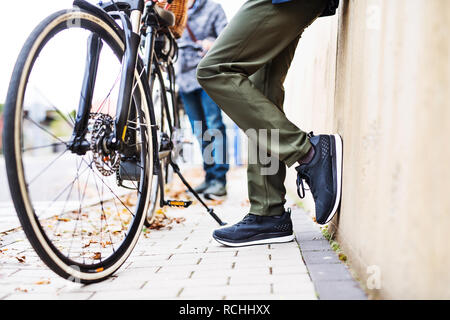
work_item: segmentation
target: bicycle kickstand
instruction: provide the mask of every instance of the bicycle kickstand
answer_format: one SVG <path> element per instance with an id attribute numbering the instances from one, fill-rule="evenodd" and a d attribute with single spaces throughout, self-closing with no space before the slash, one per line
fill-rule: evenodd
<path id="1" fill-rule="evenodd" d="M 203 201 L 199 195 L 189 184 L 186 180 L 181 173 L 179 166 L 171 160 L 170 159 L 170 164 L 172 167 L 174 171 L 179 177 L 183 183 L 199 202 L 204 206 L 207 211 L 216 222 L 221 226 L 223 226 L 228 224 L 224 222 L 215 214 L 214 209 L 208 207 L 208 205 Z"/>

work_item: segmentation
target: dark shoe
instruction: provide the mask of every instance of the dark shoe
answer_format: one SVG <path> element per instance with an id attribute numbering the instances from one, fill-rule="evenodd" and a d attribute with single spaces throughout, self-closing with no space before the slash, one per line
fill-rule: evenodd
<path id="1" fill-rule="evenodd" d="M 282 215 L 278 216 L 259 216 L 251 214 L 246 215 L 243 220 L 232 226 L 218 229 L 213 232 L 213 238 L 221 244 L 234 247 L 264 244 L 291 242 L 294 238 L 290 209 Z"/>
<path id="2" fill-rule="evenodd" d="M 209 200 L 214 200 L 221 199 L 227 195 L 226 185 L 216 180 L 213 180 L 210 184 L 208 188 L 203 192 L 205 198 Z"/>
<path id="3" fill-rule="evenodd" d="M 210 182 L 208 181 L 204 181 L 204 182 L 195 188 L 194 187 L 194 191 L 198 193 L 199 194 L 203 193 L 210 185 Z"/>
<path id="4" fill-rule="evenodd" d="M 315 153 L 313 158 L 309 163 L 300 165 L 296 169 L 298 173 L 297 182 L 297 190 L 300 198 L 304 198 L 305 192 L 303 180 L 309 185 L 315 202 L 316 214 L 316 221 L 320 224 L 326 224 L 333 218 L 336 213 L 339 206 L 341 194 L 342 170 L 342 139 L 338 134 L 332 135 L 324 135 L 314 136 L 311 132 L 310 137 L 310 141 L 313 146 Z"/>

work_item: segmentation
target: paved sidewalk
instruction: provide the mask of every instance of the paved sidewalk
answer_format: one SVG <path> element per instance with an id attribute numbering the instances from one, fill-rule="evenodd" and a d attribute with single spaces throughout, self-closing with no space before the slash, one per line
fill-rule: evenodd
<path id="1" fill-rule="evenodd" d="M 303 260 L 299 244 L 295 241 L 291 243 L 237 248 L 227 248 L 212 240 L 211 233 L 218 226 L 197 203 L 188 209 L 169 209 L 166 214 L 170 217 L 185 217 L 185 221 L 178 224 L 174 222 L 166 228 L 143 234 L 129 259 L 115 275 L 106 281 L 91 285 L 82 285 L 69 282 L 57 276 L 44 265 L 36 255 L 21 231 L 0 235 L 0 299 L 198 299 L 202 300 L 221 299 L 317 299 L 317 289 Z M 237 169 L 230 171 L 229 195 L 226 201 L 216 207 L 216 212 L 226 222 L 233 223 L 241 219 L 247 212 L 245 170 Z M 316 233 L 310 241 L 317 239 L 318 228 L 304 212 L 296 208 L 293 213 L 297 237 L 302 241 L 312 236 L 311 229 Z M 318 250 L 327 255 L 335 255 L 332 251 Z M 332 260 L 337 265 L 343 266 L 338 261 Z M 319 277 L 324 273 L 313 273 Z"/>

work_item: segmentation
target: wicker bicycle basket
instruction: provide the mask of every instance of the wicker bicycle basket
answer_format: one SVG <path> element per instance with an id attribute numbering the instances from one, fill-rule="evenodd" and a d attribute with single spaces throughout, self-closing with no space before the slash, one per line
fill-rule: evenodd
<path id="1" fill-rule="evenodd" d="M 174 0 L 170 6 L 168 10 L 174 13 L 175 17 L 175 25 L 170 28 L 175 37 L 176 38 L 180 38 L 182 35 L 186 26 L 187 20 L 188 4 L 188 0 Z M 158 5 L 163 8 L 167 5 L 167 1 L 158 2 Z"/>

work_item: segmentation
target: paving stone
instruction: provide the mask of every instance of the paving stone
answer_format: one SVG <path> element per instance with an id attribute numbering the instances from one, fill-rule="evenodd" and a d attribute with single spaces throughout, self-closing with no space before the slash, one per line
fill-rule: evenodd
<path id="1" fill-rule="evenodd" d="M 150 279 L 153 275 L 158 269 L 158 267 L 149 267 L 147 268 L 140 268 L 125 270 L 120 271 L 116 273 L 116 276 L 122 278 L 120 279 L 135 280 L 142 280 L 144 281 Z"/>
<path id="2" fill-rule="evenodd" d="M 352 277 L 348 269 L 342 264 L 331 264 L 328 263 L 324 264 L 310 264 L 308 267 L 309 272 L 311 277 L 314 282 L 318 281 L 322 281 L 339 280 L 341 281 L 346 280 L 352 280 Z"/>
<path id="3" fill-rule="evenodd" d="M 153 281 L 151 280 L 146 282 L 142 289 L 157 290 L 162 287 L 166 287 L 167 285 L 171 285 L 179 287 L 187 288 L 206 287 L 223 287 L 228 285 L 228 277 L 223 276 L 221 277 L 214 277 L 210 278 L 206 277 L 200 278 L 196 278 L 182 279 L 174 281 L 173 280 L 169 280 L 165 282 L 157 281 Z"/>
<path id="4" fill-rule="evenodd" d="M 315 240 L 301 241 L 301 250 L 302 252 L 307 251 L 328 251 L 332 250 L 328 241 L 329 240 L 323 239 L 319 239 Z"/>
<path id="5" fill-rule="evenodd" d="M 308 268 L 307 270 L 306 266 L 296 265 L 288 266 L 284 265 L 280 265 L 278 266 L 274 266 L 270 268 L 270 270 L 271 274 L 275 275 L 288 274 L 307 274 L 308 272 Z"/>
<path id="6" fill-rule="evenodd" d="M 85 300 L 94 294 L 88 292 L 84 293 L 79 292 L 79 293 L 64 294 L 46 293 L 38 292 L 40 293 L 15 293 L 7 296 L 3 300 Z"/>
<path id="7" fill-rule="evenodd" d="M 339 260 L 337 255 L 331 248 L 329 243 L 323 236 L 318 225 L 314 222 L 306 220 L 302 222 L 298 221 L 294 222 L 294 226 L 297 240 L 301 249 L 302 255 L 310 276 L 313 281 L 317 295 L 319 299 L 367 299 L 365 292 L 361 289 L 359 285 L 352 277 L 346 266 Z M 315 228 L 317 231 L 307 231 Z"/>
<path id="8" fill-rule="evenodd" d="M 104 282 L 91 284 L 88 285 L 84 285 L 79 288 L 71 289 L 73 288 L 64 288 L 59 291 L 61 292 L 86 292 L 109 291 L 121 291 L 134 290 L 138 290 L 146 284 L 146 280 L 142 279 L 135 280 L 131 280 L 127 278 L 118 277 L 116 278 L 108 279 Z"/>
<path id="9" fill-rule="evenodd" d="M 242 270 L 238 269 L 234 269 L 230 268 L 225 270 L 209 269 L 193 269 L 195 270 L 192 275 L 191 279 L 207 278 L 224 277 L 222 276 L 231 277 L 242 277 L 240 276 L 251 278 L 258 277 L 262 277 L 270 275 L 270 267 L 259 267 L 257 266 L 251 270 L 247 270 L 246 272 L 242 272 Z"/>
<path id="10" fill-rule="evenodd" d="M 302 255 L 307 265 L 314 264 L 330 264 L 334 263 L 338 264 L 342 262 L 338 259 L 338 257 L 334 251 L 304 251 Z"/>
<path id="11" fill-rule="evenodd" d="M 90 300 L 157 300 L 176 299 L 177 294 L 182 288 L 167 288 L 165 291 L 161 290 L 139 290 L 119 291 L 97 292 L 90 297 Z"/>
<path id="12" fill-rule="evenodd" d="M 314 240 L 321 239 L 325 239 L 320 231 L 306 231 L 304 232 L 295 232 L 295 236 L 297 240 L 297 241 Z"/>
<path id="13" fill-rule="evenodd" d="M 347 280 L 345 281 L 320 281 L 315 283 L 315 285 L 319 294 L 319 298 L 322 300 L 367 300 L 367 297 L 363 290 L 360 287 L 358 283 L 352 280 Z"/>
<path id="14" fill-rule="evenodd" d="M 36 281 L 42 278 L 55 278 L 55 275 L 56 276 L 54 272 L 48 269 L 42 269 L 37 272 L 33 270 L 22 269 L 14 273 L 13 277 L 19 279 L 30 278 L 31 281 L 36 280 Z"/>
<path id="15" fill-rule="evenodd" d="M 103 299 L 114 300 L 137 299 L 199 299 L 203 300 L 220 299 L 259 299 L 263 300 L 316 299 L 316 291 L 321 294 L 321 298 L 334 297 L 338 290 L 327 285 L 327 280 L 339 279 L 341 294 L 345 294 L 345 288 L 349 289 L 348 296 L 356 298 L 357 292 L 352 286 L 355 282 L 349 280 L 343 266 L 329 247 L 320 230 L 307 214 L 298 209 L 293 213 L 294 228 L 297 240 L 289 243 L 232 248 L 223 246 L 216 242 L 211 235 L 217 224 L 207 215 L 199 204 L 196 203 L 186 210 L 168 209 L 166 215 L 176 217 L 186 217 L 186 222 L 158 230 L 151 230 L 149 234 L 142 235 L 126 263 L 110 278 L 102 282 L 90 285 L 75 284 L 58 277 L 41 262 L 22 232 L 13 233 L 1 241 L 7 243 L 9 258 L 0 256 L 0 299 Z M 248 207 L 239 205 L 245 200 L 245 170 L 239 169 L 231 172 L 229 198 L 216 208 L 217 214 L 230 224 L 241 220 Z M 27 262 L 21 265 L 13 255 L 26 254 Z M 37 285 L 33 283 L 42 278 L 50 279 L 49 285 Z M 318 286 L 311 281 L 311 276 L 318 281 Z M 27 294 L 20 290 L 28 290 Z"/>
<path id="16" fill-rule="evenodd" d="M 227 286 L 215 288 L 214 287 L 184 288 L 180 295 L 180 298 L 189 299 L 193 297 L 207 299 L 211 297 L 222 298 L 228 299 L 233 296 L 246 296 L 247 298 L 258 299 L 259 294 L 265 296 L 270 295 L 270 291 L 271 289 L 269 284 L 258 284 L 260 285 L 246 286 Z"/>
<path id="17" fill-rule="evenodd" d="M 276 294 L 305 294 L 305 295 L 309 294 L 309 295 L 317 297 L 314 286 L 310 281 L 308 282 L 305 278 L 305 281 L 303 282 L 297 283 L 297 285 L 295 285 L 279 282 L 273 284 L 272 287 L 272 291 Z"/>
<path id="18" fill-rule="evenodd" d="M 264 266 L 268 268 L 270 267 L 283 266 L 289 267 L 292 266 L 299 266 L 299 262 L 298 259 L 292 259 L 288 260 L 284 259 L 286 260 L 268 260 L 259 262 L 256 264 L 250 260 L 240 261 L 236 261 L 232 263 L 233 268 L 241 270 L 246 269 L 252 269 L 256 267 L 254 266 L 262 267 Z"/>

